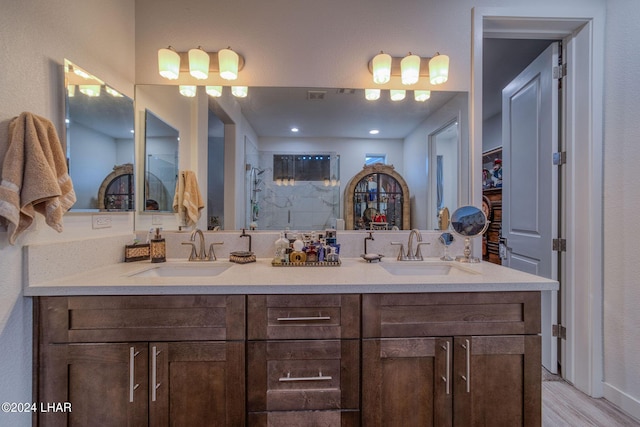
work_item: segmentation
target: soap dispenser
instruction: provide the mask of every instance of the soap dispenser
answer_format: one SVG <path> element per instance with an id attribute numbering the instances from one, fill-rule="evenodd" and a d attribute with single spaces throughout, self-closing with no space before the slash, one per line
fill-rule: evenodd
<path id="1" fill-rule="evenodd" d="M 150 241 L 150 248 L 151 262 L 155 263 L 166 262 L 166 245 L 165 240 L 160 234 L 160 228 L 156 228 L 155 232 L 155 236 Z"/>

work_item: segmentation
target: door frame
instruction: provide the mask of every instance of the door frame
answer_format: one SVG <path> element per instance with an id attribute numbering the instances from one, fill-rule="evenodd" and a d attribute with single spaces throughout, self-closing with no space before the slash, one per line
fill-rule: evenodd
<path id="1" fill-rule="evenodd" d="M 603 397 L 603 259 L 602 255 L 603 235 L 603 123 L 604 37 L 605 5 L 601 7 L 586 7 L 579 10 L 554 6 L 538 6 L 534 9 L 514 7 L 472 8 L 472 43 L 470 127 L 472 204 L 480 206 L 482 195 L 481 173 L 482 161 L 482 65 L 484 36 L 535 39 L 561 39 L 569 41 L 568 62 L 576 64 L 569 72 L 566 114 L 560 125 L 563 130 L 568 160 L 562 189 L 564 214 L 573 221 L 567 221 L 563 236 L 567 241 L 567 252 L 562 256 L 563 318 L 567 331 L 563 370 L 564 377 L 582 391 L 593 397 Z"/>

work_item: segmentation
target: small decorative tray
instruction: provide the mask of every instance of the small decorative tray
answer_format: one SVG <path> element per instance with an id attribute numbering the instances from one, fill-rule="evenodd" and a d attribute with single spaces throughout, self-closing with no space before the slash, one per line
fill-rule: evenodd
<path id="1" fill-rule="evenodd" d="M 272 261 L 272 266 L 277 267 L 336 267 L 341 265 L 341 261 L 339 260 L 337 261 L 332 261 L 304 262 L 289 262 L 277 263 Z"/>

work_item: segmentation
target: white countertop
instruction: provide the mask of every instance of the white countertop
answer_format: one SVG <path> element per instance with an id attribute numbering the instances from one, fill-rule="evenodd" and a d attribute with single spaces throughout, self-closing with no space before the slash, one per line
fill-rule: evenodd
<path id="1" fill-rule="evenodd" d="M 427 258 L 423 261 L 398 261 L 384 257 L 380 262 L 369 263 L 360 258 L 341 259 L 342 266 L 312 267 L 273 267 L 270 259 L 260 257 L 256 262 L 245 264 L 233 264 L 220 274 L 213 276 L 144 277 L 135 275 L 151 268 L 177 266 L 191 266 L 195 269 L 207 265 L 225 265 L 229 261 L 189 262 L 177 260 L 154 264 L 148 261 L 112 264 L 52 280 L 41 280 L 35 283 L 25 282 L 24 296 L 110 295 L 212 294 L 253 294 L 376 293 L 443 292 L 545 291 L 558 290 L 558 282 L 486 262 L 474 264 L 465 264 L 454 261 L 446 263 L 436 258 Z M 393 275 L 382 266 L 410 267 L 417 265 L 451 265 L 450 274 L 408 275 Z"/>

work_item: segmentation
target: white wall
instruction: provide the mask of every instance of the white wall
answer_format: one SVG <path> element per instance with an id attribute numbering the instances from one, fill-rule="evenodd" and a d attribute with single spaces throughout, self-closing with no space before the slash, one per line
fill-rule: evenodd
<path id="1" fill-rule="evenodd" d="M 640 294 L 640 264 L 638 260 L 639 247 L 636 224 L 640 210 L 640 174 L 638 170 L 640 159 L 640 88 L 637 81 L 640 71 L 638 18 L 640 14 L 640 2 L 633 0 L 609 0 L 607 4 L 605 55 L 606 70 L 604 86 L 605 111 L 604 152 L 604 225 L 604 367 L 605 397 L 640 418 Z M 613 76 L 609 71 L 612 65 L 616 71 Z"/>
<path id="2" fill-rule="evenodd" d="M 429 135 L 432 135 L 453 119 L 459 120 L 460 126 L 460 147 L 469 147 L 469 126 L 468 97 L 465 92 L 457 95 L 441 108 L 428 117 L 410 136 L 405 139 L 403 148 L 404 164 L 404 177 L 410 189 L 412 202 L 411 207 L 411 228 L 427 229 L 432 221 L 428 222 L 428 210 L 429 182 L 427 174 L 428 150 Z M 468 151 L 461 150 L 460 157 L 461 172 L 459 178 L 458 184 L 468 189 L 469 178 L 468 167 L 469 158 Z M 466 204 L 468 200 L 468 190 L 460 193 L 459 200 Z"/>
<path id="3" fill-rule="evenodd" d="M 131 0 L 111 0 L 107 2 L 96 0 L 54 0 L 45 2 L 32 0 L 18 2 L 3 1 L 0 16 L 0 63 L 4 64 L 0 77 L 0 139 L 0 158 L 4 158 L 7 146 L 9 121 L 24 110 L 49 118 L 61 134 L 64 124 L 62 62 L 66 57 L 103 78 L 115 88 L 133 98 L 134 64 L 134 9 Z M 59 235 L 39 220 L 35 226 L 20 237 L 16 246 L 8 246 L 5 232 L 0 232 L 0 402 L 28 402 L 32 400 L 31 389 L 31 348 L 32 310 L 31 299 L 22 297 L 22 244 L 131 232 L 132 228 L 132 214 L 115 215 L 112 229 L 91 230 L 91 215 L 65 215 L 65 232 Z M 0 425 L 31 426 L 31 414 L 0 414 Z"/>

